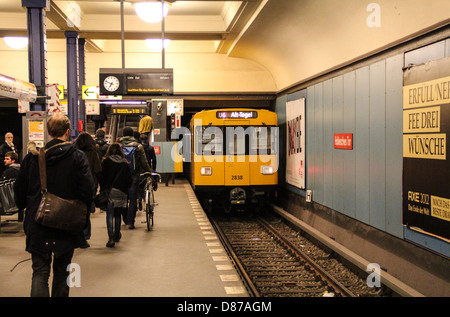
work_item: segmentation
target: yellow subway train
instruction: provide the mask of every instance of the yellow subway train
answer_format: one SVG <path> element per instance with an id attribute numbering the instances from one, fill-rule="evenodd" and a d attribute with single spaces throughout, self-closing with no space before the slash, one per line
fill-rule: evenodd
<path id="1" fill-rule="evenodd" d="M 245 109 L 225 109 L 205 110 L 198 113 L 193 116 L 190 123 L 191 141 L 191 153 L 190 176 L 192 185 L 195 191 L 208 211 L 212 211 L 216 206 L 227 212 L 234 210 L 244 210 L 250 207 L 261 208 L 266 198 L 270 197 L 275 191 L 278 183 L 278 155 L 279 135 L 276 113 L 267 110 Z"/>

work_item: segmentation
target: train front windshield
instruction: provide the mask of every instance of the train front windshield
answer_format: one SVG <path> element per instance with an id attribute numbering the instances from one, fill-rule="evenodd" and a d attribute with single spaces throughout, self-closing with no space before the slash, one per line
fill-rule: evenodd
<path id="1" fill-rule="evenodd" d="M 278 127 L 274 126 L 197 126 L 195 131 L 196 151 L 196 155 L 273 155 L 278 153 Z"/>

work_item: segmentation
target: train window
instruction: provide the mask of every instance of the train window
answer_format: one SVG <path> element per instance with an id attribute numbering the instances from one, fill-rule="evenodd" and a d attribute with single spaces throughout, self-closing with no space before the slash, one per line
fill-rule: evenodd
<path id="1" fill-rule="evenodd" d="M 251 127 L 250 136 L 250 154 L 257 155 L 255 154 L 263 155 L 278 154 L 278 127 L 266 126 L 261 127 Z"/>
<path id="2" fill-rule="evenodd" d="M 199 155 L 223 155 L 223 135 L 222 128 L 217 126 L 196 126 L 196 154 Z"/>
<path id="3" fill-rule="evenodd" d="M 274 126 L 197 126 L 195 135 L 196 145 L 195 150 L 197 155 L 223 155 L 225 150 L 227 155 L 269 155 L 278 153 L 278 127 Z"/>
<path id="4" fill-rule="evenodd" d="M 241 126 L 234 126 L 236 127 L 226 126 L 226 133 L 227 155 L 244 155 L 248 154 L 248 145 L 247 147 L 248 142 L 246 141 L 247 137 L 247 131 Z"/>

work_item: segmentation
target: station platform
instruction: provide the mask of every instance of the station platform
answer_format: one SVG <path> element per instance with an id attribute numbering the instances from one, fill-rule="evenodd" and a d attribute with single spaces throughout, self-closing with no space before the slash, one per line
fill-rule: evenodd
<path id="1" fill-rule="evenodd" d="M 249 296 L 228 256 L 210 224 L 192 189 L 186 180 L 177 179 L 175 183 L 166 186 L 161 182 L 154 196 L 158 204 L 155 210 L 153 230 L 147 232 L 144 212 L 138 211 L 135 224 L 136 228 L 131 230 L 122 224 L 122 239 L 112 248 L 105 247 L 107 242 L 106 213 L 97 209 L 91 216 L 92 234 L 89 241 L 90 247 L 85 249 L 76 249 L 72 261 L 79 265 L 79 284 L 71 288 L 69 297 L 245 297 Z M 6 221 L 13 216 L 1 217 L 2 223 L 0 235 L 0 297 L 30 297 L 32 269 L 31 264 L 31 255 L 25 251 L 25 237 L 21 223 Z"/>

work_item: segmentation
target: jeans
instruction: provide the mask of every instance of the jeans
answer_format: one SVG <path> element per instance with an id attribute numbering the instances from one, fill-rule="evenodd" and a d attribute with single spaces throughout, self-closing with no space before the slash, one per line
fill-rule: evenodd
<path id="1" fill-rule="evenodd" d="M 123 208 L 114 208 L 114 205 L 110 202 L 108 202 L 106 213 L 106 219 L 108 234 L 109 239 L 118 238 L 120 234 L 122 209 L 127 209 Z"/>
<path id="2" fill-rule="evenodd" d="M 49 286 L 48 282 L 50 275 L 50 267 L 52 260 L 52 253 L 50 252 L 47 257 L 36 253 L 32 253 L 32 268 L 33 270 L 31 292 L 31 297 L 49 297 Z M 51 295 L 53 297 L 68 297 L 70 288 L 67 281 L 70 272 L 66 269 L 71 262 L 73 256 L 74 250 L 68 252 L 57 257 L 53 256 L 53 279 Z"/>
<path id="3" fill-rule="evenodd" d="M 138 188 L 139 180 L 139 174 L 137 173 L 133 175 L 132 176 L 132 181 L 131 186 L 129 189 L 128 194 L 129 204 L 127 218 L 127 224 L 130 225 L 134 225 L 137 209 Z"/>

